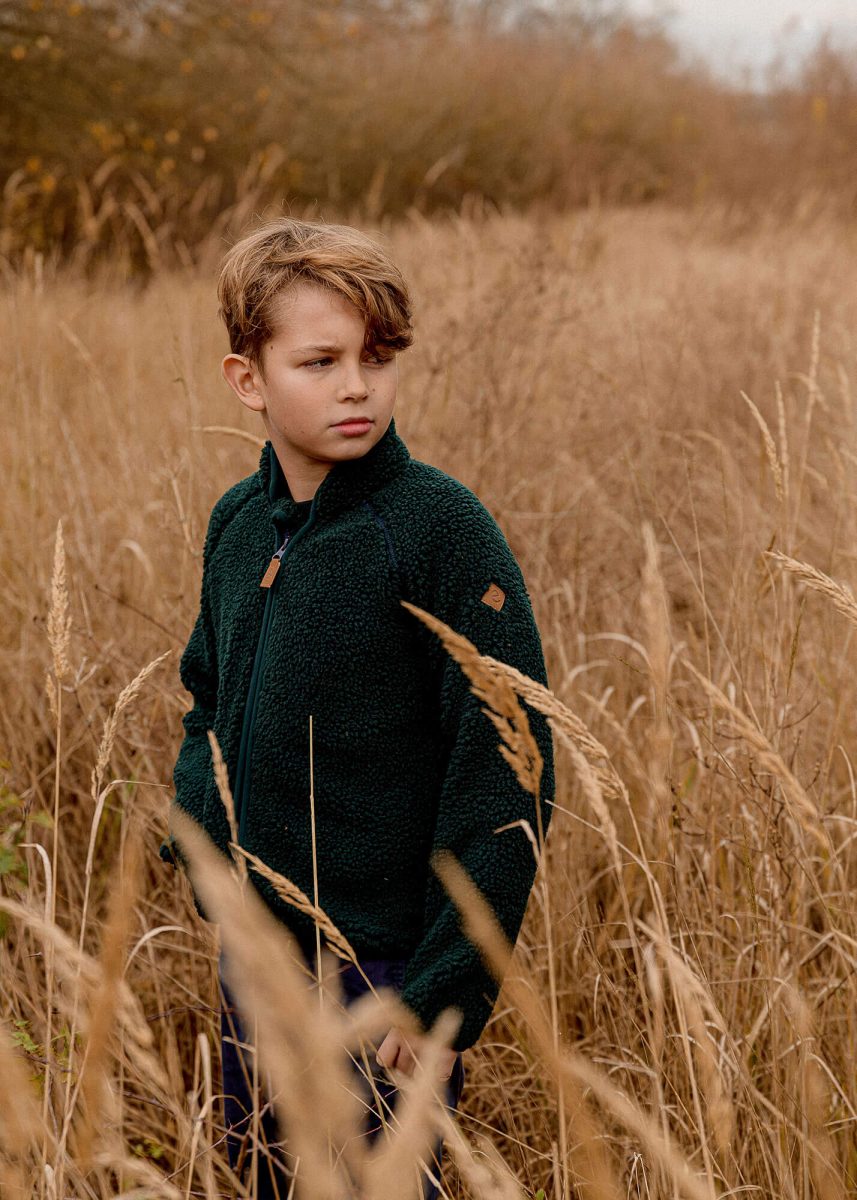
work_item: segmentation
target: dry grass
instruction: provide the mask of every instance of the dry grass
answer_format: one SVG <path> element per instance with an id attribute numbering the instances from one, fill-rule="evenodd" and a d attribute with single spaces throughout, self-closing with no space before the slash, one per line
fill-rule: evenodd
<path id="1" fill-rule="evenodd" d="M 550 692 L 458 647 L 494 710 L 503 745 L 528 779 L 537 777 L 512 693 L 548 714 L 556 735 L 559 783 L 553 822 L 524 929 L 493 1020 L 467 1062 L 468 1080 L 459 1121 L 446 1127 L 451 1197 L 712 1197 L 743 1192 L 772 1200 L 846 1196 L 857 1188 L 857 1081 L 853 1072 L 857 986 L 854 598 L 857 439 L 853 395 L 857 292 L 850 267 L 853 229 L 830 222 L 790 229 L 770 220 L 736 230 L 727 212 L 619 211 L 482 218 L 479 211 L 387 227 L 396 254 L 415 286 L 419 341 L 403 359 L 398 425 L 412 451 L 470 484 L 499 518 L 522 564 L 546 647 Z M 258 429 L 234 404 L 217 374 L 223 348 L 210 277 L 159 273 L 146 291 L 116 290 L 44 271 L 7 281 L 1 297 L 8 434 L 0 447 L 7 517 L 1 556 L 5 617 L 0 737 L 8 763 L 2 792 L 1 1071 L 23 1101 L 0 1122 L 0 1184 L 11 1197 L 230 1194 L 217 1097 L 216 944 L 192 911 L 186 886 L 157 859 L 186 699 L 174 669 L 196 610 L 204 522 L 215 498 L 256 466 Z M 238 857 L 220 890 L 244 896 L 230 940 L 256 990 L 261 1053 L 288 1080 L 309 1052 L 277 1016 L 277 995 L 253 958 L 254 939 L 273 956 L 278 930 L 262 930 L 247 881 L 263 866 Z M 285 967 L 282 982 L 334 1088 L 345 1043 L 372 1046 L 393 998 L 375 997 L 352 1031 L 333 1007 L 305 1006 Z M 379 1199 L 424 1151 L 433 1088 L 429 1073 L 412 1088 L 410 1115 L 378 1160 L 338 1159 Z M 338 1196 L 343 1185 L 295 1111 L 318 1196 Z M 332 1144 L 341 1145 L 349 1114 L 332 1091 L 309 1100 L 329 1114 Z M 475 908 L 468 918 L 488 957 L 507 955 Z M 436 864 L 453 896 L 468 896 L 451 863 Z"/>
<path id="2" fill-rule="evenodd" d="M 394 4 L 381 0 L 295 0 L 238 4 L 217 0 L 147 0 L 146 6 L 32 1 L 4 6 L 0 27 L 0 108 L 13 116 L 0 126 L 0 267 L 57 258 L 79 270 L 99 267 L 129 277 L 210 260 L 212 250 L 268 205 L 310 215 L 332 209 L 371 223 L 380 216 L 455 210 L 478 195 L 500 211 L 662 201 L 689 207 L 717 200 L 729 206 L 730 220 L 749 228 L 773 209 L 796 216 L 829 212 L 854 219 L 857 116 L 857 59 L 851 46 L 822 37 L 792 66 L 769 64 L 766 92 L 726 87 L 698 64 L 684 65 L 667 23 L 639 20 L 622 3 L 484 3 L 471 0 Z"/>

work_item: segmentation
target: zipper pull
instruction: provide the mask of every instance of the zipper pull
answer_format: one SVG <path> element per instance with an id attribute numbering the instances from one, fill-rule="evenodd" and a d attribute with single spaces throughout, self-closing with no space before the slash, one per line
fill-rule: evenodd
<path id="1" fill-rule="evenodd" d="M 279 570 L 281 564 L 281 560 L 291 535 L 287 533 L 282 544 L 273 556 L 260 583 L 260 587 L 265 588 L 270 588 Z"/>

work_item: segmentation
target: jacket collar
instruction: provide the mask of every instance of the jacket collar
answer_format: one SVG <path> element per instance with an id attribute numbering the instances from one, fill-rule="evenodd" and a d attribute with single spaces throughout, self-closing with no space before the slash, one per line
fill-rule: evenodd
<path id="1" fill-rule="evenodd" d="M 408 448 L 397 433 L 393 418 L 382 437 L 370 451 L 358 458 L 337 463 L 323 479 L 315 494 L 316 520 L 326 520 L 347 509 L 355 506 L 404 471 L 410 459 Z M 284 475 L 271 441 L 266 439 L 261 455 L 258 471 L 260 489 L 270 504 L 272 520 L 287 520 L 295 513 L 297 505 L 292 498 Z"/>

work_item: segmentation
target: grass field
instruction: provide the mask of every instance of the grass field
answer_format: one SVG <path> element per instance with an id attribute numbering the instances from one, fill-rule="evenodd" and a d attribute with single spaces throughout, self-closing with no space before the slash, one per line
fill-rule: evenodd
<path id="1" fill-rule="evenodd" d="M 465 1056 L 468 1079 L 446 1182 L 450 1197 L 651 1198 L 745 1196 L 795 1200 L 843 1197 L 856 1191 L 857 813 L 853 580 L 857 555 L 854 225 L 745 220 L 729 209 L 589 209 L 568 215 L 496 216 L 470 204 L 459 217 L 410 219 L 382 228 L 416 295 L 417 343 L 402 356 L 397 426 L 412 452 L 471 485 L 499 520 L 523 568 L 544 642 L 555 707 L 558 791 L 548 847 L 508 979 L 482 1042 Z M 210 275 L 157 272 L 145 289 L 119 289 L 38 266 L 5 279 L 1 294 L 6 432 L 0 447 L 3 488 L 2 790 L 0 993 L 0 1073 L 18 1101 L 0 1116 L 0 1184 L 10 1197 L 229 1195 L 217 1104 L 216 943 L 193 911 L 186 883 L 158 861 L 186 698 L 176 670 L 198 603 L 202 538 L 211 505 L 231 483 L 255 469 L 262 435 L 218 376 L 225 345 Z M 373 1200 L 391 1196 L 396 1164 L 380 1163 L 365 1185 Z M 70 629 L 54 556 L 61 521 Z M 307 1195 L 343 1195 L 319 1169 Z M 122 689 L 165 654 L 130 694 Z"/>

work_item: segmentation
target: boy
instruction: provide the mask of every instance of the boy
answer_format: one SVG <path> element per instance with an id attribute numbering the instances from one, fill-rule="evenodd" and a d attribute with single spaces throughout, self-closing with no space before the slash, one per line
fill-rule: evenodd
<path id="1" fill-rule="evenodd" d="M 463 1019 L 448 1057 L 450 1106 L 457 1104 L 463 1083 L 461 1052 L 475 1043 L 491 1014 L 499 987 L 460 927 L 457 910 L 428 864 L 434 849 L 449 848 L 485 896 L 514 943 L 536 871 L 532 845 L 520 827 L 493 832 L 522 818 L 537 829 L 535 805 L 498 751 L 498 735 L 457 664 L 430 630 L 399 602 L 403 598 L 432 613 L 491 655 L 546 684 L 541 644 L 521 571 L 498 525 L 470 489 L 433 466 L 414 460 L 396 430 L 397 354 L 412 344 L 410 300 L 404 278 L 378 243 L 353 228 L 287 219 L 267 224 L 234 246 L 224 259 L 217 293 L 231 344 L 221 371 L 240 401 L 261 417 L 268 435 L 257 471 L 230 488 L 213 507 L 205 540 L 200 610 L 179 670 L 193 701 L 174 773 L 175 799 L 225 850 L 230 831 L 215 785 L 207 730 L 214 729 L 229 772 L 241 845 L 313 896 L 309 721 L 312 714 L 318 903 L 349 940 L 372 981 L 391 984 L 427 1031 L 443 1008 L 455 1005 Z M 230 1156 L 235 1163 L 250 1113 L 237 1012 L 224 988 L 223 1057 Z M 313 920 L 279 898 L 264 879 L 250 871 L 254 887 L 296 937 L 309 963 L 315 958 Z M 393 1028 L 377 1049 L 378 1066 L 412 1074 L 420 1040 Z M 551 737 L 546 719 L 526 706 L 544 762 L 540 798 L 543 828 L 549 827 L 554 780 Z M 344 970 L 346 1000 L 360 991 L 357 974 Z M 427 1180 L 425 1198 L 438 1195 Z"/>

